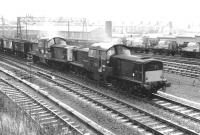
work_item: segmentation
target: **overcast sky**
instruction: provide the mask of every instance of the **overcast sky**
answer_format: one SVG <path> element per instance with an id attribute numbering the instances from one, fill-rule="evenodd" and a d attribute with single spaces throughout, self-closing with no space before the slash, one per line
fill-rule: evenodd
<path id="1" fill-rule="evenodd" d="M 122 19 L 134 21 L 135 20 L 145 20 L 149 21 L 162 20 L 182 21 L 195 20 L 199 20 L 200 24 L 200 0 L 2 0 L 1 3 L 0 14 L 6 18 L 11 18 L 19 16 L 25 16 L 26 14 L 30 14 L 34 16 L 38 16 L 61 17 L 61 16 L 66 17 L 75 17 L 98 18 L 102 18 L 107 20 L 112 19 L 117 19 L 122 20 Z"/>

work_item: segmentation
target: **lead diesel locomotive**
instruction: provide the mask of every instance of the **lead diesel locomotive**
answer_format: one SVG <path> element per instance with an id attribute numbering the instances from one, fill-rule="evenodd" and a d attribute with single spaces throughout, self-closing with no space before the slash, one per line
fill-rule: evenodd
<path id="1" fill-rule="evenodd" d="M 32 56 L 34 62 L 40 62 L 56 67 L 61 67 L 65 70 L 69 70 L 81 75 L 107 84 L 111 84 L 119 87 L 123 90 L 129 91 L 134 93 L 147 94 L 156 93 L 160 89 L 166 86 L 166 81 L 163 75 L 163 64 L 161 61 L 147 57 L 131 55 L 130 50 L 128 47 L 122 44 L 106 43 L 95 43 L 91 45 L 86 46 L 78 45 L 68 45 L 68 42 L 64 39 L 59 37 L 55 37 L 50 39 L 43 39 L 39 40 L 38 44 L 34 44 L 30 43 L 25 45 L 28 46 L 28 44 L 31 51 L 25 51 L 21 52 L 22 56 Z M 26 42 L 19 42 L 15 47 L 16 49 L 17 45 L 24 44 Z M 3 41 L 1 45 L 3 51 L 5 52 Z M 12 52 L 16 55 L 11 46 L 9 53 Z"/>

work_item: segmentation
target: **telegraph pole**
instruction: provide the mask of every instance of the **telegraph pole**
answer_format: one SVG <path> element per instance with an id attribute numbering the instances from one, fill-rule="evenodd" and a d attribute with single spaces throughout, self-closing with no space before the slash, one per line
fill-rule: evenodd
<path id="1" fill-rule="evenodd" d="M 3 16 L 2 15 L 1 21 L 2 19 L 2 36 L 4 36 L 4 28 L 5 24 Z"/>
<path id="2" fill-rule="evenodd" d="M 25 21 L 26 27 L 26 41 L 28 37 L 27 36 L 27 22 L 28 24 L 27 19 L 27 14 L 26 17 Z"/>
<path id="3" fill-rule="evenodd" d="M 21 26 L 21 17 L 17 17 L 17 38 L 22 39 L 22 35 Z"/>
<path id="4" fill-rule="evenodd" d="M 68 27 L 68 40 L 70 37 L 70 23 L 68 19 L 67 23 Z"/>
<path id="5" fill-rule="evenodd" d="M 33 60 L 33 56 L 32 55 L 28 55 L 27 58 L 28 61 L 27 64 L 29 67 L 29 73 L 30 83 L 32 80 L 32 68 Z"/>
<path id="6" fill-rule="evenodd" d="M 88 38 L 87 35 L 85 36 L 84 35 L 85 32 L 87 34 L 87 23 L 86 18 L 83 18 L 83 26 L 82 35 L 82 39 L 84 39 L 86 37 L 86 40 Z"/>

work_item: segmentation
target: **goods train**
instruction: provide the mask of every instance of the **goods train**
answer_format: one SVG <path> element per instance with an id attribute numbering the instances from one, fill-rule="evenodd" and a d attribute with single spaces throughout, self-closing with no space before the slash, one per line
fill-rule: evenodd
<path id="1" fill-rule="evenodd" d="M 132 53 L 148 53 L 150 52 L 154 54 L 171 55 L 173 56 L 176 55 L 184 57 L 193 58 L 200 58 L 199 43 L 195 42 L 188 42 L 183 44 L 179 44 L 175 41 L 169 40 L 165 40 L 153 39 L 151 42 L 151 39 L 144 38 L 143 41 L 140 42 L 140 44 L 133 44 L 136 42 L 132 41 L 134 39 L 127 38 L 127 44 L 126 44 L 130 49 Z"/>
<path id="2" fill-rule="evenodd" d="M 20 40 L 16 43 L 17 40 L 5 39 L 1 39 L 1 51 L 7 53 L 17 55 L 24 57 L 31 56 L 34 62 L 38 62 L 47 64 L 55 67 L 59 67 L 65 70 L 69 70 L 77 73 L 81 75 L 95 80 L 101 82 L 119 87 L 130 92 L 144 94 L 148 95 L 156 92 L 160 89 L 166 87 L 166 80 L 163 75 L 163 64 L 161 61 L 147 57 L 131 55 L 130 50 L 128 47 L 122 44 L 106 43 L 108 42 L 98 43 L 94 43 L 86 47 L 82 46 L 69 45 L 67 40 L 59 37 L 53 37 L 55 38 L 47 39 L 49 38 L 40 39 L 37 44 L 27 41 Z M 22 45 L 21 49 L 15 49 Z M 6 43 L 8 42 L 9 46 L 8 48 Z"/>

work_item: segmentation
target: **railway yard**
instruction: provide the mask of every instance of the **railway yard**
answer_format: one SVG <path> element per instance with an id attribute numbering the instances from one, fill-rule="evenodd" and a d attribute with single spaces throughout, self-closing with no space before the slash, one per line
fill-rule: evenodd
<path id="1" fill-rule="evenodd" d="M 31 130 L 31 134 L 44 135 L 42 134 L 53 135 L 155 135 L 184 135 L 182 134 L 195 135 L 200 134 L 200 73 L 199 52 L 195 52 L 195 57 L 183 57 L 188 51 L 183 55 L 170 55 L 165 53 L 161 54 L 154 53 L 153 47 L 151 52 L 138 52 L 126 44 L 117 42 L 98 42 L 83 40 L 69 40 L 62 37 L 40 38 L 36 43 L 29 40 L 15 39 L 2 37 L 0 41 L 0 94 L 1 102 L 0 106 L 2 114 L 0 132 L 5 133 L 19 132 L 16 134 L 27 134 L 19 124 L 23 120 L 26 124 L 27 130 Z M 3 123 L 5 115 L 12 110 L 15 116 L 20 115 L 15 111 L 20 109 L 21 120 L 16 123 L 17 130 L 9 129 L 7 123 Z M 173 50 L 168 49 L 169 53 Z M 180 54 L 184 53 L 178 50 Z"/>
<path id="2" fill-rule="evenodd" d="M 192 59 L 183 59 L 178 57 L 174 59 L 168 57 L 162 58 L 157 55 L 152 56 L 164 62 L 164 75 L 171 86 L 154 94 L 150 97 L 136 96 L 120 90 L 120 88 L 109 85 L 100 85 L 95 81 L 86 78 L 73 72 L 64 72 L 42 65 L 29 62 L 25 59 L 20 58 L 1 54 L 0 71 L 1 76 L 0 87 L 1 94 L 4 94 L 25 113 L 28 118 L 32 119 L 37 126 L 40 127 L 40 134 L 47 134 L 52 128 L 57 130 L 51 130 L 51 134 L 78 134 L 91 135 L 95 134 L 100 135 L 130 135 L 134 134 L 138 135 L 149 134 L 162 134 L 179 135 L 183 134 L 194 135 L 200 133 L 200 99 L 200 82 L 199 78 L 200 70 L 198 60 Z"/>
<path id="3" fill-rule="evenodd" d="M 7 0 L 1 2 L 0 15 L 0 135 L 200 135 L 200 25 L 199 0 L 170 1 L 150 0 L 152 1 L 142 0 L 110 1 L 102 0 L 98 1 L 90 0 L 81 1 L 77 0 L 42 0 L 27 0 L 11 1 Z"/>

